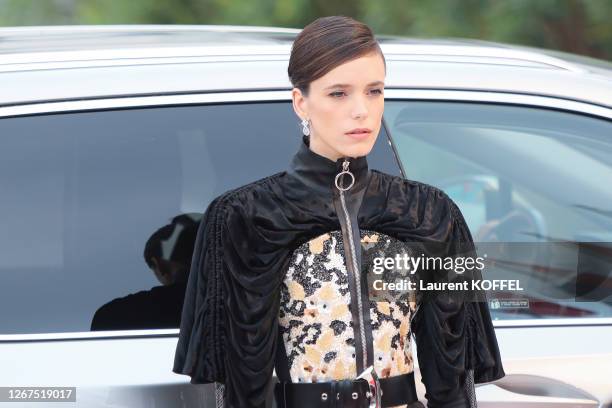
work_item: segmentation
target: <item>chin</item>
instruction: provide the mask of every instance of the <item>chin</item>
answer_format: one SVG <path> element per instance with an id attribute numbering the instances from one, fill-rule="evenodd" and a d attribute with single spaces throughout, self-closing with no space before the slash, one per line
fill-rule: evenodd
<path id="1" fill-rule="evenodd" d="M 364 142 L 339 150 L 343 156 L 354 157 L 358 157 L 365 156 L 371 152 L 373 146 L 373 142 L 368 141 L 364 141 Z"/>

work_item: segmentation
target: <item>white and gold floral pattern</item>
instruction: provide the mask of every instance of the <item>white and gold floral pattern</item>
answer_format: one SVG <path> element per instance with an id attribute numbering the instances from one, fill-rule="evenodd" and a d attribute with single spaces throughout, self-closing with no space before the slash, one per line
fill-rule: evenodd
<path id="1" fill-rule="evenodd" d="M 294 252 L 281 289 L 281 301 L 279 324 L 287 355 L 291 382 L 320 382 L 353 378 L 357 377 L 354 335 L 350 305 L 351 299 L 341 231 L 333 231 L 321 235 L 303 244 Z M 408 373 L 414 370 L 410 338 L 410 318 L 415 306 L 413 302 L 403 301 L 379 301 L 369 300 L 374 354 L 374 369 L 381 378 Z M 363 230 L 361 234 L 362 251 L 380 248 L 384 250 L 393 239 L 385 235 Z"/>

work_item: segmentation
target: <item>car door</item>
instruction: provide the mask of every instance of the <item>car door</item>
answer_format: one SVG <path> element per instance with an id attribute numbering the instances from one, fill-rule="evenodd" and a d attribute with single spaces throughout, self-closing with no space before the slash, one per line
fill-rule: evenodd
<path id="1" fill-rule="evenodd" d="M 523 291 L 486 291 L 507 375 L 496 383 L 477 387 L 479 406 L 597 406 L 611 401 L 612 349 L 612 206 L 612 110 L 605 107 L 555 98 L 490 92 L 407 90 L 394 89 L 386 91 L 385 121 L 406 177 L 440 187 L 458 204 L 466 220 L 481 256 L 485 252 L 491 260 L 483 272 L 485 279 L 516 279 L 523 283 Z"/>

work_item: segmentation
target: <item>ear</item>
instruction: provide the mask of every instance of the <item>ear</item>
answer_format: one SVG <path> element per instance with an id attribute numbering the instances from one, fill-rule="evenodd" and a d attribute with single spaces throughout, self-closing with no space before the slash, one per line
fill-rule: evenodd
<path id="1" fill-rule="evenodd" d="M 157 272 L 161 275 L 160 276 L 164 277 L 169 274 L 165 271 L 164 272 L 164 268 L 161 268 L 157 257 L 153 256 L 152 258 L 151 256 L 151 263 L 154 264 L 154 270 L 159 271 Z"/>
<path id="2" fill-rule="evenodd" d="M 292 94 L 293 108 L 296 114 L 300 119 L 309 118 L 308 103 L 307 98 L 303 94 L 299 88 L 292 88 Z"/>

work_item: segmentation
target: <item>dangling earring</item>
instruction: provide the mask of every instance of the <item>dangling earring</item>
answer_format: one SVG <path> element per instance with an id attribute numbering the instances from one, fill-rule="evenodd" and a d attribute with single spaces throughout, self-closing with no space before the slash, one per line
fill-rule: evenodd
<path id="1" fill-rule="evenodd" d="M 302 132 L 305 136 L 309 136 L 310 135 L 309 120 L 305 118 L 303 118 L 301 123 L 302 125 Z"/>

